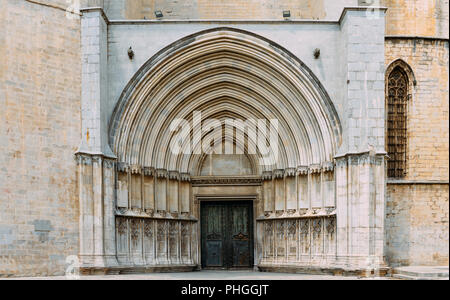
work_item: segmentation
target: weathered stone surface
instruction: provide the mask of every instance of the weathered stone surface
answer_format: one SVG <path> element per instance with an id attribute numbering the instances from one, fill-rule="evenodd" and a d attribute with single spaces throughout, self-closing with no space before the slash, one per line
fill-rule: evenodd
<path id="1" fill-rule="evenodd" d="M 217 198 L 254 200 L 255 230 L 255 264 L 264 270 L 326 272 L 345 274 L 377 271 L 386 272 L 384 261 L 391 265 L 448 265 L 448 1 L 380 1 L 388 8 L 386 23 L 383 10 L 348 9 L 341 15 L 344 6 L 355 6 L 361 1 L 345 0 L 258 1 L 82 0 L 81 7 L 104 7 L 79 12 L 75 4 L 62 0 L 17 1 L 3 0 L 0 14 L 0 56 L 0 261 L 0 276 L 61 275 L 79 259 L 82 272 L 88 274 L 192 270 L 200 265 L 199 215 L 201 202 Z M 284 160 L 275 168 L 258 168 L 252 157 L 178 159 L 169 155 L 165 129 L 173 111 L 198 103 L 201 93 L 215 96 L 217 85 L 224 100 L 208 99 L 212 115 L 225 109 L 251 117 L 275 114 L 285 119 L 283 136 Z M 385 72 L 400 59 L 409 77 L 407 168 L 405 177 L 394 181 L 385 177 Z M 142 66 L 158 52 L 166 70 L 150 77 Z M 128 118 L 111 121 L 120 98 L 129 99 L 137 107 L 123 106 Z M 198 35 L 185 38 L 204 30 L 211 30 L 212 45 Z M 109 126 L 121 128 L 119 142 L 115 145 Z M 147 120 L 154 122 L 163 130 L 151 136 Z M 154 22 L 154 10 L 161 10 L 167 22 Z M 142 90 L 137 92 L 126 85 L 134 77 Z M 283 21 L 282 10 L 290 10 L 292 21 Z M 181 53 L 194 44 L 201 51 Z M 135 55 L 132 59 L 126 54 L 131 45 Z M 320 56 L 314 57 L 314 49 L 320 49 Z M 157 107 L 147 108 L 148 103 L 158 103 Z M 214 59 L 204 58 L 208 50 Z M 192 19 L 217 20 L 205 22 Z M 235 29 L 215 29 L 225 26 Z"/>
<path id="2" fill-rule="evenodd" d="M 81 94 L 80 19 L 66 19 L 65 11 L 46 6 L 33 4 L 26 1 L 7 0 L 1 1 L 0 22 L 0 118 L 0 276 L 35 275 L 60 275 L 65 273 L 66 257 L 79 254 L 78 213 L 79 204 L 76 173 L 76 162 L 73 155 L 80 141 Z M 45 1 L 57 5 L 67 5 L 66 1 Z"/>

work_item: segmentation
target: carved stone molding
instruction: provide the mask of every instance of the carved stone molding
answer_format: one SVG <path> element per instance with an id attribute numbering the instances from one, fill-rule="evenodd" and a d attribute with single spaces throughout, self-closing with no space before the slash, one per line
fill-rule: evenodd
<path id="1" fill-rule="evenodd" d="M 140 220 L 138 219 L 131 219 L 130 228 L 130 236 L 132 241 L 137 241 L 139 237 L 140 233 Z"/>
<path id="2" fill-rule="evenodd" d="M 130 165 L 130 170 L 131 174 L 142 174 L 142 167 L 138 165 L 132 165 L 131 167 Z"/>
<path id="3" fill-rule="evenodd" d="M 156 177 L 159 179 L 165 179 L 168 177 L 168 173 L 167 170 L 163 169 L 157 169 L 156 172 Z"/>
<path id="4" fill-rule="evenodd" d="M 97 165 L 101 165 L 102 163 L 103 158 L 104 157 L 95 155 L 93 156 L 92 157 L 92 163 Z"/>
<path id="5" fill-rule="evenodd" d="M 184 236 L 188 236 L 190 232 L 190 227 L 189 223 L 185 222 L 181 222 L 181 235 Z"/>
<path id="6" fill-rule="evenodd" d="M 189 173 L 180 173 L 180 181 L 185 182 L 189 182 L 191 181 L 191 177 Z"/>
<path id="7" fill-rule="evenodd" d="M 299 175 L 308 175 L 309 169 L 309 167 L 305 166 L 299 166 L 297 169 L 298 176 Z"/>
<path id="8" fill-rule="evenodd" d="M 117 171 L 121 172 L 125 172 L 125 173 L 129 171 L 129 164 L 121 162 L 120 162 L 118 163 L 117 164 Z"/>
<path id="9" fill-rule="evenodd" d="M 108 168 L 114 167 L 114 163 L 116 162 L 116 158 L 114 157 L 106 156 L 102 154 L 92 153 L 77 152 L 76 154 L 75 152 L 75 158 L 77 162 L 77 164 L 86 165 L 99 164 L 99 165 L 103 163 L 103 167 L 104 166 Z"/>
<path id="10" fill-rule="evenodd" d="M 77 164 L 82 165 L 92 165 L 92 156 L 87 154 L 79 153 L 77 153 L 76 156 Z"/>
<path id="11" fill-rule="evenodd" d="M 273 175 L 275 179 L 283 179 L 284 177 L 284 170 L 280 169 L 275 170 L 273 171 Z"/>
<path id="12" fill-rule="evenodd" d="M 144 233 L 145 237 L 150 238 L 154 237 L 153 236 L 153 223 L 150 221 L 145 221 L 144 224 Z"/>
<path id="13" fill-rule="evenodd" d="M 193 177 L 191 180 L 193 186 L 201 186 L 222 185 L 261 185 L 262 183 L 261 177 L 255 176 L 253 177 Z"/>
<path id="14" fill-rule="evenodd" d="M 334 163 L 332 162 L 324 162 L 322 165 L 322 170 L 325 172 L 332 172 L 334 169 Z"/>
<path id="15" fill-rule="evenodd" d="M 340 158 L 336 158 L 336 167 L 339 168 L 345 167 L 347 166 L 347 162 L 348 162 L 346 157 L 338 157 Z"/>
<path id="16" fill-rule="evenodd" d="M 288 177 L 295 177 L 296 175 L 296 169 L 294 168 L 287 168 L 285 171 L 285 176 Z"/>
<path id="17" fill-rule="evenodd" d="M 262 174 L 262 180 L 265 181 L 271 181 L 272 179 L 272 172 L 270 171 L 264 171 Z"/>
<path id="18" fill-rule="evenodd" d="M 127 224 L 127 219 L 125 218 L 116 218 L 116 224 L 117 230 L 119 234 L 124 234 L 126 233 L 128 229 Z"/>
<path id="19" fill-rule="evenodd" d="M 150 212 L 139 209 L 132 209 L 122 208 L 120 209 L 116 209 L 115 213 L 117 217 L 140 218 L 144 219 L 167 220 L 177 220 L 191 222 L 195 222 L 198 220 L 191 215 L 185 214 L 172 213 L 164 211 L 160 211 L 154 212 L 152 209 Z"/>
<path id="20" fill-rule="evenodd" d="M 168 178 L 171 180 L 179 180 L 180 178 L 180 173 L 177 171 L 169 171 L 168 174 Z"/>
<path id="21" fill-rule="evenodd" d="M 322 219 L 320 218 L 316 218 L 312 220 L 312 229 L 313 235 L 317 235 L 321 233 L 322 231 Z"/>
<path id="22" fill-rule="evenodd" d="M 325 220 L 326 224 L 325 227 L 327 234 L 329 234 L 330 235 L 335 233 L 336 229 L 336 219 L 334 218 L 326 218 Z"/>
<path id="23" fill-rule="evenodd" d="M 103 166 L 108 169 L 113 169 L 115 166 L 115 160 L 105 158 L 103 161 Z"/>
<path id="24" fill-rule="evenodd" d="M 290 209 L 286 211 L 286 212 L 288 216 L 292 216 L 298 211 L 296 209 Z"/>
<path id="25" fill-rule="evenodd" d="M 298 210 L 276 211 L 275 213 L 267 211 L 263 216 L 257 218 L 257 221 L 282 220 L 301 219 L 308 219 L 328 217 L 332 217 L 336 216 L 336 208 L 332 207 L 329 207 L 324 209 L 304 209 Z"/>
<path id="26" fill-rule="evenodd" d="M 310 173 L 312 174 L 316 174 L 320 173 L 322 169 L 321 165 L 320 165 L 314 164 L 316 165 L 311 165 L 309 168 Z"/>
<path id="27" fill-rule="evenodd" d="M 336 167 L 344 167 L 350 165 L 362 165 L 366 164 L 375 165 L 381 165 L 384 163 L 386 155 L 384 152 L 374 153 L 367 151 L 366 152 L 356 153 L 348 153 L 344 155 L 336 156 L 335 159 L 336 163 Z"/>
<path id="28" fill-rule="evenodd" d="M 144 175 L 147 176 L 154 176 L 155 172 L 155 169 L 151 167 L 144 167 L 143 170 Z"/>

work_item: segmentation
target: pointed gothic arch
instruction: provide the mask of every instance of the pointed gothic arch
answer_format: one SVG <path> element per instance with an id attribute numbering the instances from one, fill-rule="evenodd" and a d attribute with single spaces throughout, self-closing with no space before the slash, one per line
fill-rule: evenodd
<path id="1" fill-rule="evenodd" d="M 413 87 L 416 83 L 414 73 L 409 65 L 401 59 L 397 59 L 388 66 L 386 73 L 386 147 L 388 154 L 387 167 L 388 177 L 393 178 L 402 178 L 406 176 L 407 172 L 407 161 L 408 135 L 407 131 L 408 109 L 408 103 L 412 96 Z"/>
<path id="2" fill-rule="evenodd" d="M 217 119 L 222 121 L 227 118 L 247 120 L 253 118 L 279 120 L 280 154 L 272 166 L 258 169 L 258 174 L 268 171 L 320 164 L 332 161 L 337 149 L 341 142 L 341 127 L 338 115 L 327 93 L 317 78 L 299 59 L 278 45 L 252 33 L 230 28 L 217 28 L 197 33 L 182 39 L 165 48 L 145 63 L 128 84 L 121 96 L 112 116 L 110 124 L 110 144 L 119 161 L 134 165 L 149 166 L 159 169 L 174 170 L 184 173 L 192 173 L 198 166 L 199 158 L 191 155 L 172 155 L 169 146 L 174 137 L 174 133 L 170 131 L 170 123 L 177 118 L 192 121 L 192 112 L 201 110 L 203 119 Z"/>

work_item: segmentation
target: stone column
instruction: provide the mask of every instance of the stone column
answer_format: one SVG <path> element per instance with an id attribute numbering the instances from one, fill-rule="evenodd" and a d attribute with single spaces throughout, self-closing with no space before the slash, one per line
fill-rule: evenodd
<path id="1" fill-rule="evenodd" d="M 336 174 L 337 196 L 337 233 L 338 239 L 337 252 L 339 265 L 345 269 L 367 270 L 374 268 L 381 268 L 385 267 L 383 250 L 384 240 L 384 225 L 385 159 L 383 155 L 367 152 L 366 153 L 352 154 L 337 158 Z"/>
<path id="2" fill-rule="evenodd" d="M 369 9 L 346 9 L 340 21 L 341 25 L 342 61 L 342 86 L 346 86 L 343 101 L 343 142 L 336 156 L 336 194 L 337 232 L 338 242 L 337 246 L 338 264 L 343 268 L 361 271 L 383 266 L 383 249 L 384 211 L 385 159 L 385 120 L 385 59 L 384 55 L 385 39 L 385 8 L 373 8 Z"/>
<path id="3" fill-rule="evenodd" d="M 284 174 L 284 170 L 278 169 L 280 170 L 275 170 L 273 174 L 274 180 L 274 189 L 275 195 L 274 199 L 275 205 L 275 211 L 277 214 L 281 214 L 285 212 L 286 207 L 285 206 L 285 189 Z"/>
<path id="4" fill-rule="evenodd" d="M 272 172 L 268 171 L 265 171 L 262 176 L 263 184 L 263 188 L 264 208 L 264 213 L 267 214 L 274 212 L 273 187 L 273 185 Z"/>
<path id="5" fill-rule="evenodd" d="M 103 262 L 104 266 L 108 267 L 117 266 L 116 250 L 115 225 L 116 196 L 116 190 L 115 186 L 116 180 L 116 163 L 114 159 L 104 158 L 103 161 L 103 228 Z"/>
<path id="6" fill-rule="evenodd" d="M 82 128 L 80 145 L 77 154 L 79 162 L 80 208 L 80 256 L 82 269 L 98 270 L 116 266 L 115 227 L 115 162 L 116 158 L 108 145 L 108 98 L 107 69 L 107 33 L 108 21 L 101 8 L 82 9 L 81 26 L 82 83 L 81 105 L 82 113 L 81 120 Z M 102 1 L 95 1 L 96 5 L 102 5 Z"/>
<path id="7" fill-rule="evenodd" d="M 144 167 L 143 176 L 143 207 L 145 211 L 151 214 L 154 213 L 155 209 L 155 172 L 154 168 L 148 167 Z"/>
<path id="8" fill-rule="evenodd" d="M 186 215 L 190 215 L 192 211 L 191 208 L 191 189 L 190 178 L 190 174 L 186 173 L 182 173 L 181 175 L 180 173 L 180 211 L 181 213 Z"/>
<path id="9" fill-rule="evenodd" d="M 289 168 L 285 170 L 285 183 L 286 205 L 286 211 L 292 213 L 296 211 L 297 211 L 298 206 L 297 195 L 297 186 L 296 173 L 297 173 L 295 168 Z"/>
<path id="10" fill-rule="evenodd" d="M 80 216 L 79 230 L 80 240 L 80 250 L 79 254 L 80 262 L 80 267 L 91 266 L 94 264 L 94 214 L 93 191 L 93 172 L 92 159 L 91 155 L 77 154 L 78 171 Z"/>
<path id="11" fill-rule="evenodd" d="M 168 175 L 168 184 L 167 191 L 168 191 L 167 195 L 168 209 L 171 213 L 178 214 L 179 212 L 179 186 L 180 176 L 179 172 L 175 171 L 170 171 Z"/>
<path id="12" fill-rule="evenodd" d="M 108 21 L 102 9 L 97 8 L 91 9 L 83 9 L 81 21 L 81 44 L 82 66 L 82 92 L 81 96 L 82 116 L 82 137 L 78 152 L 102 155 L 109 157 L 114 157 L 108 143 L 108 92 L 107 69 L 108 56 L 107 41 L 107 35 Z"/>
<path id="13" fill-rule="evenodd" d="M 162 169 L 157 169 L 156 172 L 156 211 L 159 213 L 166 213 L 168 205 L 167 204 L 167 183 L 168 173 L 166 170 Z"/>
<path id="14" fill-rule="evenodd" d="M 98 155 L 94 155 L 82 153 L 77 153 L 80 196 L 80 259 L 80 266 L 82 270 L 98 270 L 117 266 L 115 238 L 115 160 Z"/>
<path id="15" fill-rule="evenodd" d="M 309 168 L 305 166 L 301 166 L 297 168 L 298 192 L 298 206 L 299 210 L 306 210 L 310 208 L 309 198 L 308 193 L 308 178 Z"/>

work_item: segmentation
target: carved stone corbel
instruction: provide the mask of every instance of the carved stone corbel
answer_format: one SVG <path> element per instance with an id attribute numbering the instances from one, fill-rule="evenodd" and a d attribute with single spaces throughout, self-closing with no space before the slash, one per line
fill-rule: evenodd
<path id="1" fill-rule="evenodd" d="M 129 170 L 129 164 L 122 162 L 118 162 L 117 165 L 117 170 L 118 172 L 122 172 L 127 173 Z"/>
<path id="2" fill-rule="evenodd" d="M 177 171 L 169 171 L 168 174 L 169 179 L 172 180 L 179 180 L 180 178 L 180 173 Z"/>
<path id="3" fill-rule="evenodd" d="M 154 176 L 155 170 L 154 168 L 150 167 L 144 167 L 143 170 L 143 174 L 146 176 Z"/>
<path id="4" fill-rule="evenodd" d="M 322 168 L 323 172 L 330 172 L 334 171 L 334 163 L 332 162 L 325 162 L 322 164 Z"/>
<path id="5" fill-rule="evenodd" d="M 130 165 L 130 170 L 131 174 L 142 174 L 142 167 L 139 165 L 132 165 L 131 167 Z"/>
<path id="6" fill-rule="evenodd" d="M 322 169 L 321 165 L 315 164 L 314 165 L 310 165 L 309 170 L 310 173 L 312 174 L 316 174 L 320 173 Z"/>
<path id="7" fill-rule="evenodd" d="M 157 169 L 156 172 L 156 177 L 159 179 L 167 179 L 168 175 L 168 174 L 167 170 L 163 169 Z"/>
<path id="8" fill-rule="evenodd" d="M 297 169 L 298 176 L 299 175 L 308 175 L 309 169 L 307 166 L 299 166 Z"/>
<path id="9" fill-rule="evenodd" d="M 272 172 L 270 171 L 264 171 L 262 174 L 262 180 L 265 181 L 271 181 L 272 179 Z"/>
<path id="10" fill-rule="evenodd" d="M 295 177 L 296 175 L 296 169 L 294 168 L 287 168 L 285 171 L 285 177 Z"/>
<path id="11" fill-rule="evenodd" d="M 273 175 L 275 179 L 283 179 L 284 177 L 284 170 L 280 169 L 276 169 L 278 170 L 274 170 Z"/>
<path id="12" fill-rule="evenodd" d="M 191 177 L 189 173 L 180 173 L 180 181 L 183 182 L 189 182 L 191 181 Z"/>
<path id="13" fill-rule="evenodd" d="M 74 156 L 76 156 L 76 160 L 78 165 L 92 165 L 92 156 L 87 154 L 82 153 L 78 153 Z"/>

